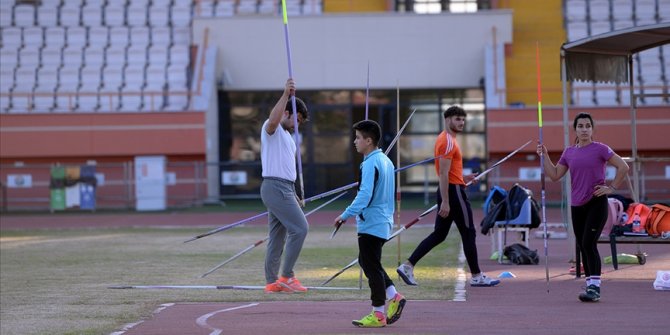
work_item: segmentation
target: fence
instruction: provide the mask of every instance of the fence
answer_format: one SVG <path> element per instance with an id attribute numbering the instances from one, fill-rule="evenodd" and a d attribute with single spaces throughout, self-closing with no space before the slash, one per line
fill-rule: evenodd
<path id="1" fill-rule="evenodd" d="M 258 199 L 261 180 L 261 171 L 260 162 L 227 162 L 207 163 L 203 161 L 168 162 L 166 166 L 166 204 L 168 208 L 182 208 L 200 206 L 208 202 L 217 202 L 229 199 Z M 50 197 L 52 164 L 2 164 L 0 168 L 0 179 L 1 187 L 0 198 L 2 212 L 21 211 L 53 211 Z M 108 209 L 134 210 L 137 201 L 134 162 L 130 162 L 95 164 L 95 175 L 97 182 L 95 193 L 95 210 Z M 649 202 L 668 202 L 670 198 L 670 157 L 639 158 L 642 201 Z M 483 183 L 490 185 L 499 185 L 507 189 L 517 182 L 539 194 L 540 185 L 539 180 L 522 175 L 523 171 L 535 169 L 538 164 L 519 158 L 508 162 L 492 172 Z M 400 185 L 404 194 L 423 195 L 426 201 L 432 196 L 436 183 L 432 179 L 421 186 L 412 186 Z M 561 183 L 548 183 L 546 189 L 547 201 L 556 203 L 561 201 Z M 218 190 L 209 193 L 207 171 L 214 166 L 218 169 Z M 486 187 L 468 189 L 473 199 L 484 198 L 487 192 Z M 66 208 L 65 211 L 77 211 L 82 209 L 76 206 Z M 427 167 L 424 172 L 427 176 L 434 173 Z M 342 186 L 354 181 L 340 181 Z M 325 178 L 316 178 L 315 182 L 321 182 Z M 627 191 L 621 191 L 625 195 L 629 195 Z M 219 195 L 212 198 L 211 193 Z M 78 166 L 85 164 L 70 164 Z"/>

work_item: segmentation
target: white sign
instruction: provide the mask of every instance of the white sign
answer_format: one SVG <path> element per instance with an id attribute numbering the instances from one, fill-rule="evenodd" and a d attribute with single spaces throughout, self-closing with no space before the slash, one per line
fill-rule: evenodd
<path id="1" fill-rule="evenodd" d="M 245 171 L 225 171 L 223 172 L 222 173 L 222 185 L 246 185 L 247 183 L 247 172 Z"/>
<path id="2" fill-rule="evenodd" d="M 137 156 L 135 159 L 135 184 L 136 210 L 140 211 L 147 210 L 165 210 L 167 205 L 166 180 L 166 156 Z"/>
<path id="3" fill-rule="evenodd" d="M 105 183 L 105 174 L 103 173 L 95 173 L 96 182 L 96 186 L 103 186 Z"/>
<path id="4" fill-rule="evenodd" d="M 615 178 L 616 174 L 616 168 L 612 166 L 607 166 L 605 172 L 605 179 L 608 180 L 612 180 Z"/>
<path id="5" fill-rule="evenodd" d="M 172 186 L 177 184 L 177 181 L 176 172 L 167 172 L 166 175 L 166 181 L 167 185 Z"/>
<path id="6" fill-rule="evenodd" d="M 7 184 L 9 188 L 31 188 L 32 186 L 32 176 L 28 174 L 11 174 L 7 175 Z"/>
<path id="7" fill-rule="evenodd" d="M 81 201 L 80 194 L 80 188 L 78 184 L 73 185 L 68 187 L 65 187 L 65 193 L 66 207 L 68 208 L 78 206 L 80 206 Z"/>
<path id="8" fill-rule="evenodd" d="M 541 171 L 539 167 L 527 168 L 529 167 L 521 167 L 523 168 L 519 168 L 519 179 L 523 181 L 539 181 L 541 176 Z"/>

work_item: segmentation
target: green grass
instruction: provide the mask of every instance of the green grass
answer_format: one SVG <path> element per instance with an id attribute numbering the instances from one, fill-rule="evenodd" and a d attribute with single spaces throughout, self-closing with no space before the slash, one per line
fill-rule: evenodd
<path id="1" fill-rule="evenodd" d="M 303 300 L 325 301 L 334 300 L 369 300 L 369 291 L 364 277 L 362 290 L 340 291 L 314 291 L 298 295 L 268 295 L 260 291 L 204 290 L 114 290 L 107 287 L 114 285 L 264 285 L 263 262 L 265 248 L 263 244 L 201 280 L 200 275 L 244 248 L 266 236 L 266 227 L 241 227 L 186 244 L 183 241 L 206 230 L 189 228 L 159 229 L 144 228 L 13 231 L 0 231 L 0 331 L 3 335 L 18 334 L 107 334 L 126 325 L 151 316 L 151 311 L 164 302 L 205 302 Z M 415 273 L 421 288 L 403 285 L 394 271 L 398 261 L 398 244 L 395 239 L 385 246 L 383 263 L 400 291 L 410 299 L 450 299 L 453 295 L 460 241 L 457 233 L 453 232 L 447 241 L 433 250 L 417 267 Z M 334 240 L 329 240 L 330 229 L 326 227 L 312 227 L 295 270 L 304 285 L 317 286 L 355 258 L 357 253 L 354 225 L 343 227 Z M 401 234 L 401 253 L 404 260 L 431 228 L 415 227 Z M 329 286 L 359 287 L 359 273 L 357 265 L 332 281 Z"/>

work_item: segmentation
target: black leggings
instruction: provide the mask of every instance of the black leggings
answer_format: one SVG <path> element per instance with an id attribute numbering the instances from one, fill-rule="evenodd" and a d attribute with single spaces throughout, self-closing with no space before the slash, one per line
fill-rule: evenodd
<path id="1" fill-rule="evenodd" d="M 476 242 L 476 231 L 472 217 L 472 212 L 469 201 L 465 192 L 465 187 L 462 185 L 449 184 L 448 188 L 450 210 L 449 214 L 445 219 L 436 214 L 434 227 L 434 231 L 423 240 L 408 259 L 412 265 L 416 265 L 419 260 L 424 257 L 427 253 L 446 239 L 453 221 L 454 222 L 461 236 L 464 253 L 471 273 L 476 274 L 481 272 L 478 264 Z M 438 212 L 442 201 L 441 193 L 438 186 L 437 195 Z"/>
<path id="2" fill-rule="evenodd" d="M 368 279 L 368 283 L 371 291 L 371 299 L 373 307 L 377 307 L 384 306 L 386 301 L 386 288 L 390 286 L 394 285 L 392 281 L 381 264 L 382 252 L 382 248 L 387 240 L 368 234 L 358 234 L 359 258 L 359 263 L 364 273 Z"/>
<path id="3" fill-rule="evenodd" d="M 580 206 L 571 206 L 572 218 L 576 242 L 583 256 L 584 271 L 586 277 L 595 276 L 600 276 L 601 272 L 601 261 L 597 246 L 597 242 L 608 217 L 608 201 L 606 196 L 594 197 L 585 204 Z"/>

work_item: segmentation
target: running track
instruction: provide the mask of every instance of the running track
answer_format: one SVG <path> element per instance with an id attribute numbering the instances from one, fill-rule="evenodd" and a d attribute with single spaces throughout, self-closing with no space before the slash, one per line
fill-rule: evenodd
<path id="1" fill-rule="evenodd" d="M 543 258 L 540 264 L 527 266 L 501 265 L 489 260 L 490 239 L 479 234 L 480 265 L 489 275 L 496 275 L 504 271 L 512 271 L 518 278 L 506 279 L 496 288 L 473 288 L 466 286 L 465 301 L 414 301 L 410 295 L 402 317 L 398 322 L 381 329 L 360 329 L 351 325 L 351 320 L 370 312 L 369 301 L 313 302 L 300 301 L 299 294 L 292 302 L 269 302 L 173 303 L 158 307 L 152 318 L 131 325 L 121 326 L 116 334 L 130 335 L 175 334 L 211 335 L 218 334 L 424 334 L 561 334 L 669 334 L 670 292 L 656 291 L 651 287 L 657 270 L 670 270 L 670 248 L 666 245 L 642 245 L 642 250 L 648 253 L 646 265 L 621 265 L 616 272 L 607 263 L 603 267 L 603 297 L 600 303 L 588 304 L 579 302 L 576 297 L 584 283 L 568 273 L 570 257 L 566 240 L 549 239 L 550 282 L 547 287 Z M 3 216 L 1 229 L 36 228 L 61 228 L 89 226 L 94 222 L 97 227 L 184 225 L 184 222 L 197 222 L 198 226 L 216 227 L 221 225 L 221 214 L 169 214 L 83 215 Z M 310 224 L 329 224 L 338 213 L 325 211 L 316 213 L 310 218 Z M 531 247 L 543 255 L 543 240 L 531 237 Z M 548 210 L 548 222 L 557 222 L 561 219 L 557 210 Z M 630 245 L 619 245 L 619 252 L 634 253 L 637 247 Z M 409 222 L 417 215 L 407 211 L 403 213 L 402 222 Z M 609 256 L 608 245 L 600 245 L 602 256 Z M 481 210 L 475 210 L 475 223 L 481 220 Z M 226 222 L 232 222 L 238 218 L 226 213 Z M 428 216 L 421 223 L 431 224 L 434 216 Z M 239 220 L 248 217 L 250 213 L 239 213 Z M 401 293 L 404 284 L 399 283 Z"/>

